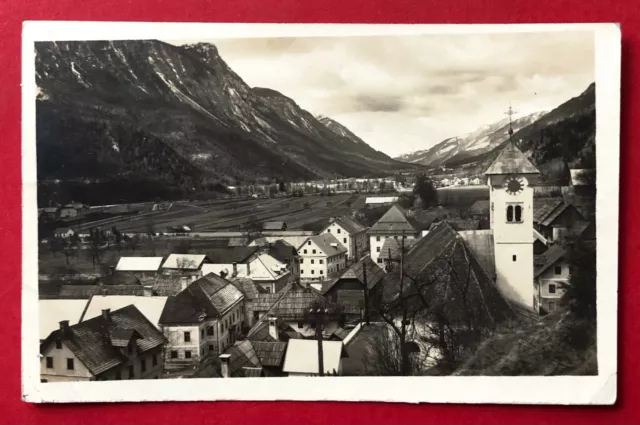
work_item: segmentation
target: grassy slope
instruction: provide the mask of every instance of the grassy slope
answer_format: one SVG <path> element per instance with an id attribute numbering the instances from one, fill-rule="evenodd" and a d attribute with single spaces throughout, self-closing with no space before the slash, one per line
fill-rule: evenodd
<path id="1" fill-rule="evenodd" d="M 522 326 L 501 330 L 483 342 L 473 356 L 460 368 L 456 371 L 456 375 L 565 375 L 597 375 L 596 325 L 565 312 L 558 312 L 547 316 L 537 322 Z"/>

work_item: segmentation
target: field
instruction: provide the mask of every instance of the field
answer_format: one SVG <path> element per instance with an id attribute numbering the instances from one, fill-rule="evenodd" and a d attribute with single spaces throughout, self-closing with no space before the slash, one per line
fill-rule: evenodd
<path id="1" fill-rule="evenodd" d="M 174 226 L 188 225 L 194 233 L 227 230 L 238 230 L 250 219 L 255 219 L 261 222 L 268 221 L 286 221 L 289 230 L 301 230 L 304 225 L 334 216 L 348 214 L 357 200 L 362 195 L 352 194 L 339 194 L 331 196 L 307 196 L 298 198 L 244 199 L 219 200 L 182 203 L 173 203 L 170 209 L 163 211 L 145 211 L 132 215 L 124 215 L 74 226 L 79 233 L 94 227 L 109 229 L 115 225 L 120 232 L 145 233 L 153 229 L 154 232 L 166 232 Z"/>

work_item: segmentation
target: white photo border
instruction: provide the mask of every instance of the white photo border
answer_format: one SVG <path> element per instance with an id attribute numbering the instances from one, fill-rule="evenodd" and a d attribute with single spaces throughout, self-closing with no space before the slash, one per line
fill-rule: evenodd
<path id="1" fill-rule="evenodd" d="M 617 392 L 617 333 L 619 178 L 621 31 L 618 24 L 546 24 L 488 25 L 305 24 L 177 23 L 32 21 L 23 23 L 22 78 L 22 161 L 23 195 L 22 222 L 22 397 L 24 401 L 39 403 L 235 400 L 377 401 L 386 402 L 559 404 L 563 405 L 614 404 Z M 71 40 L 125 40 L 148 39 L 197 40 L 229 38 L 279 37 L 316 37 L 533 32 L 553 32 L 558 31 L 593 31 L 595 43 L 596 119 L 597 194 L 596 198 L 598 346 L 597 354 L 599 375 L 595 376 L 447 377 L 365 377 L 309 378 L 294 377 L 275 379 L 257 378 L 227 379 L 222 386 L 219 379 L 143 380 L 88 382 L 40 383 L 38 299 L 38 253 L 37 226 L 35 42 Z"/>

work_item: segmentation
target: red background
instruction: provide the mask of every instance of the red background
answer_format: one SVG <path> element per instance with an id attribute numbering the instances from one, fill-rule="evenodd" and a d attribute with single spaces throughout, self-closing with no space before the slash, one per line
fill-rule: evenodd
<path id="1" fill-rule="evenodd" d="M 399 423 L 640 423 L 640 369 L 637 365 L 640 329 L 633 309 L 640 301 L 637 268 L 633 265 L 640 251 L 638 174 L 633 171 L 640 169 L 640 147 L 630 141 L 640 139 L 640 131 L 630 123 L 640 112 L 639 59 L 637 55 L 640 44 L 640 3 L 636 0 L 600 0 L 580 1 L 558 0 L 328 0 L 311 2 L 303 0 L 238 0 L 234 1 L 182 0 L 1 0 L 0 5 L 0 157 L 1 170 L 0 193 L 3 198 L 0 210 L 0 305 L 3 324 L 2 334 L 4 347 L 0 371 L 0 423 L 52 423 L 77 424 L 138 423 Z M 23 20 L 93 20 L 116 21 L 345 23 L 536 23 L 561 22 L 620 22 L 623 34 L 622 59 L 621 189 L 619 306 L 620 314 L 618 401 L 614 407 L 558 407 L 461 405 L 406 405 L 377 403 L 229 402 L 63 405 L 35 405 L 22 402 L 20 396 L 21 249 L 21 208 L 20 131 L 21 112 L 20 81 L 21 25 Z"/>

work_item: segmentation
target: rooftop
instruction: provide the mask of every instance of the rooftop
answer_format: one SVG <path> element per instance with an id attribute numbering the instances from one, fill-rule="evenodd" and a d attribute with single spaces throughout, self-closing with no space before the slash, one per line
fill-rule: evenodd
<path id="1" fill-rule="evenodd" d="M 200 268 L 202 264 L 207 259 L 207 255 L 185 254 L 170 254 L 167 259 L 161 268 L 168 269 L 192 270 L 196 270 Z"/>
<path id="2" fill-rule="evenodd" d="M 329 225 L 334 222 L 341 226 L 349 235 L 353 235 L 365 231 L 366 227 L 354 219 L 348 216 L 339 217 L 331 218 L 329 222 Z"/>
<path id="3" fill-rule="evenodd" d="M 318 342 L 315 340 L 299 339 L 293 339 L 289 341 L 284 360 L 283 372 L 290 373 L 316 374 L 319 372 L 318 351 Z M 330 341 L 322 340 L 324 374 L 331 374 L 340 370 L 340 362 L 342 358 L 348 356 L 342 341 Z"/>
<path id="4" fill-rule="evenodd" d="M 285 230 L 287 226 L 285 222 L 281 221 L 272 221 L 268 222 L 263 223 L 263 230 Z"/>
<path id="5" fill-rule="evenodd" d="M 161 257 L 121 257 L 116 267 L 116 271 L 127 271 L 131 272 L 140 271 L 151 271 L 155 272 L 160 268 L 163 258 Z"/>
<path id="6" fill-rule="evenodd" d="M 343 246 L 333 234 L 328 233 L 325 233 L 314 236 L 307 238 L 317 245 L 320 250 L 322 250 L 325 255 L 329 257 L 340 254 L 346 253 L 347 249 Z"/>
<path id="7" fill-rule="evenodd" d="M 414 234 L 420 231 L 423 226 L 413 218 L 409 217 L 405 209 L 397 205 L 394 205 L 369 229 L 369 233 L 378 234 Z"/>
<path id="8" fill-rule="evenodd" d="M 537 278 L 556 263 L 565 257 L 566 253 L 565 249 L 559 244 L 554 244 L 544 253 L 539 255 L 536 261 L 537 265 L 534 272 L 534 277 Z"/>
<path id="9" fill-rule="evenodd" d="M 498 155 L 497 157 L 484 174 L 491 175 L 526 174 L 539 174 L 539 171 L 523 153 L 517 148 L 513 142 L 509 142 Z"/>
<path id="10" fill-rule="evenodd" d="M 109 309 L 113 311 L 129 305 L 134 305 L 154 326 L 158 327 L 160 316 L 167 300 L 167 296 L 120 296 L 116 295 L 102 296 L 93 296 L 88 302 L 86 310 L 80 321 L 84 321 L 101 315 L 102 310 Z"/>

